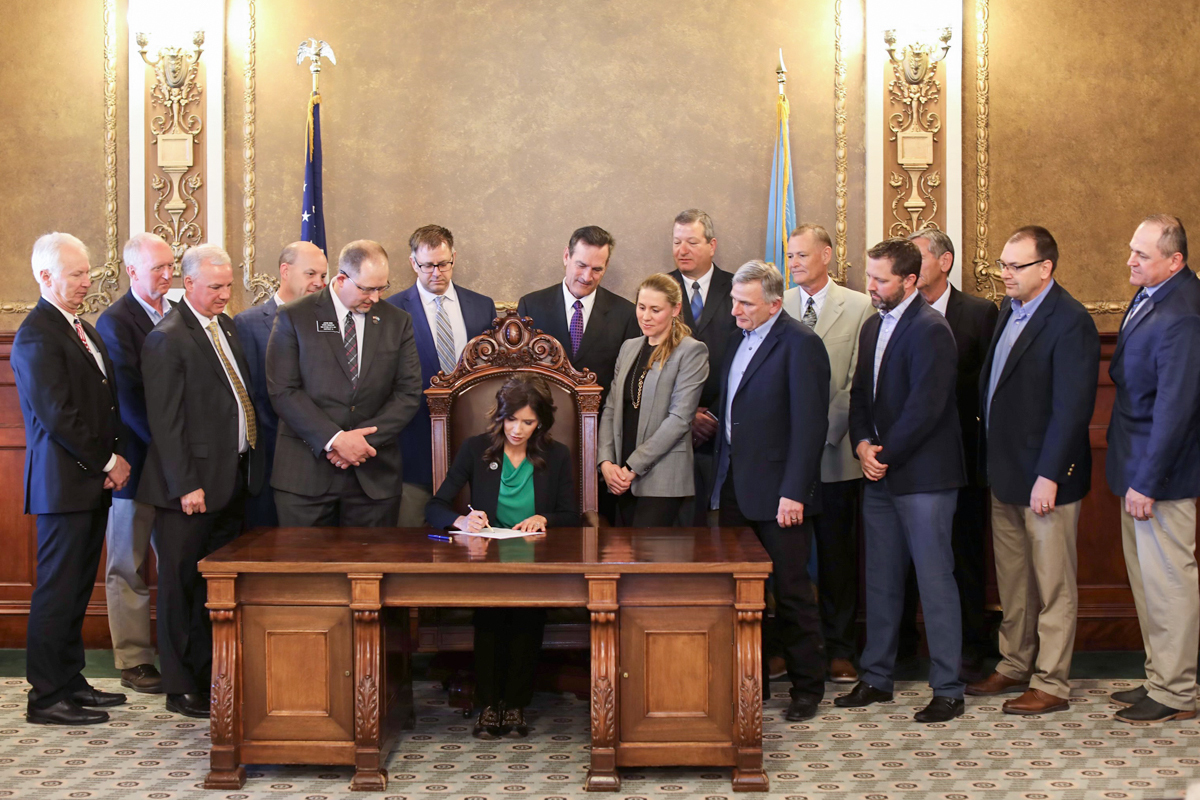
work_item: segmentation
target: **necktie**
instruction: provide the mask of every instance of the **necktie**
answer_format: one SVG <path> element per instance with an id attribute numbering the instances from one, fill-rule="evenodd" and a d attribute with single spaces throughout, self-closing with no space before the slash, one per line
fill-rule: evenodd
<path id="1" fill-rule="evenodd" d="M 89 353 L 93 353 L 91 345 L 87 337 L 78 316 L 73 319 L 75 329 L 84 347 Z"/>
<path id="2" fill-rule="evenodd" d="M 582 301 L 576 300 L 573 305 L 574 313 L 571 319 L 569 329 L 572 348 L 572 358 L 576 356 L 581 343 L 584 330 L 582 310 Z"/>
<path id="3" fill-rule="evenodd" d="M 815 299 L 809 296 L 806 308 L 801 320 L 805 325 L 811 329 L 815 328 L 817 321 L 817 315 L 815 309 Z"/>
<path id="4" fill-rule="evenodd" d="M 255 447 L 257 436 L 255 411 L 248 394 L 237 373 L 233 368 L 226 355 L 220 339 L 217 320 L 213 319 L 208 328 L 217 353 L 233 387 L 236 395 L 245 415 L 247 440 L 251 448 Z"/>
<path id="5" fill-rule="evenodd" d="M 357 350 L 356 327 L 352 312 L 347 312 L 345 319 L 344 336 L 344 353 L 350 373 L 352 385 L 356 388 L 358 375 L 358 363 Z"/>
<path id="6" fill-rule="evenodd" d="M 1143 286 L 1136 295 L 1131 304 L 1131 310 L 1121 327 L 1125 327 L 1141 309 L 1141 304 L 1149 297 L 1148 293 Z"/>
<path id="7" fill-rule="evenodd" d="M 440 367 L 443 373 L 449 375 L 454 369 L 455 365 L 453 331 L 444 305 L 445 296 L 436 296 L 434 300 L 436 305 L 435 324 L 436 330 L 436 346 Z"/>
<path id="8" fill-rule="evenodd" d="M 698 281 L 694 281 L 691 288 L 693 292 L 691 303 L 691 313 L 694 321 L 698 321 L 703 311 L 704 303 L 700 285 Z"/>

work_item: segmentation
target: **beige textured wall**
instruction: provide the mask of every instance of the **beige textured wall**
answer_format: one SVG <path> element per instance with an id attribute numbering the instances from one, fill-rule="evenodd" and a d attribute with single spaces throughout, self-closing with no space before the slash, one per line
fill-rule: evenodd
<path id="1" fill-rule="evenodd" d="M 407 236 L 419 225 L 436 222 L 454 230 L 459 256 L 455 279 L 505 302 L 561 278 L 561 252 L 573 228 L 596 223 L 613 232 L 618 242 L 605 286 L 628 295 L 645 273 L 672 268 L 669 243 L 672 216 L 689 205 L 708 209 L 718 226 L 718 262 L 729 268 L 763 254 L 774 115 L 776 48 L 783 46 L 789 74 L 798 216 L 833 227 L 833 7 L 822 0 L 733 0 L 696 4 L 642 0 L 494 0 L 490 2 L 257 0 L 257 267 L 273 272 L 278 250 L 299 233 L 304 112 L 310 84 L 308 70 L 295 65 L 296 44 L 312 35 L 332 43 L 339 62 L 322 73 L 326 220 L 331 252 L 355 237 L 379 238 L 392 254 L 393 284 L 400 289 L 414 282 L 406 251 Z M 231 31 L 228 71 L 229 242 L 237 261 L 241 246 L 241 48 L 237 31 Z M 851 176 L 862 175 L 861 66 L 851 63 Z M 862 232 L 861 186 L 852 189 L 850 259 L 861 272 Z M 231 19 L 239 18 L 244 1 L 231 0 Z M 850 57 L 862 59 L 856 42 Z"/>

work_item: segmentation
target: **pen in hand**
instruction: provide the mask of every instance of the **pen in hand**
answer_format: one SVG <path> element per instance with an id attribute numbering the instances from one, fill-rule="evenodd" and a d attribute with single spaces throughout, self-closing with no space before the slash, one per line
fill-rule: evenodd
<path id="1" fill-rule="evenodd" d="M 481 514 L 484 518 L 484 523 L 481 530 L 490 530 L 490 525 L 488 524 L 486 514 L 483 512 L 478 512 L 468 503 L 467 507 L 470 513 L 477 513 Z"/>

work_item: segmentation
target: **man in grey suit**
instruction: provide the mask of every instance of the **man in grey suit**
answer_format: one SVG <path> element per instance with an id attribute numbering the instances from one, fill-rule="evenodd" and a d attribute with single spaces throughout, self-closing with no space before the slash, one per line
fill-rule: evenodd
<path id="1" fill-rule="evenodd" d="M 827 435 L 822 457 L 820 490 L 822 514 L 814 516 L 814 535 L 817 552 L 821 625 L 829 661 L 829 679 L 836 683 L 854 683 L 859 679 L 853 663 L 856 653 L 855 623 L 858 589 L 858 542 L 856 520 L 862 481 L 862 467 L 855 457 L 849 435 L 850 391 L 857 363 L 860 328 L 874 311 L 869 296 L 843 287 L 830 280 L 828 272 L 833 253 L 831 237 L 821 225 L 807 224 L 797 227 L 788 239 L 787 254 L 791 277 L 799 286 L 785 291 L 783 305 L 786 312 L 813 330 L 821 338 L 829 358 L 831 369 Z"/>
<path id="2" fill-rule="evenodd" d="M 272 482 L 280 524 L 289 527 L 339 526 L 356 527 L 394 527 L 399 511 L 402 465 L 398 436 L 418 410 L 421 374 L 410 314 L 380 300 L 390 287 L 388 257 L 383 247 L 372 240 L 358 240 L 345 245 L 338 258 L 338 273 L 326 289 L 279 308 L 268 346 L 266 366 L 269 397 L 280 418 Z"/>
<path id="3" fill-rule="evenodd" d="M 276 293 L 262 305 L 252 307 L 238 314 L 233 320 L 250 368 L 250 390 L 259 423 L 259 441 L 266 458 L 266 485 L 257 497 L 248 498 L 246 506 L 246 527 L 277 526 L 278 522 L 273 491 L 269 487 L 278 427 L 278 417 L 271 404 L 266 383 L 266 351 L 278 308 L 301 297 L 317 292 L 325 287 L 328 265 L 324 251 L 310 242 L 298 241 L 285 246 L 279 257 L 280 286 Z"/>

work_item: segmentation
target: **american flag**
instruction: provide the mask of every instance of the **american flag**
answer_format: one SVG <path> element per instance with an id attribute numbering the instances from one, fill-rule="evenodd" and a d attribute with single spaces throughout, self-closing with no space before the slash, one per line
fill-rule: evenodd
<path id="1" fill-rule="evenodd" d="M 320 125 L 320 95 L 315 92 L 311 95 L 308 107 L 305 154 L 305 166 L 300 239 L 314 244 L 326 251 L 326 240 L 322 193 L 322 159 Z"/>

